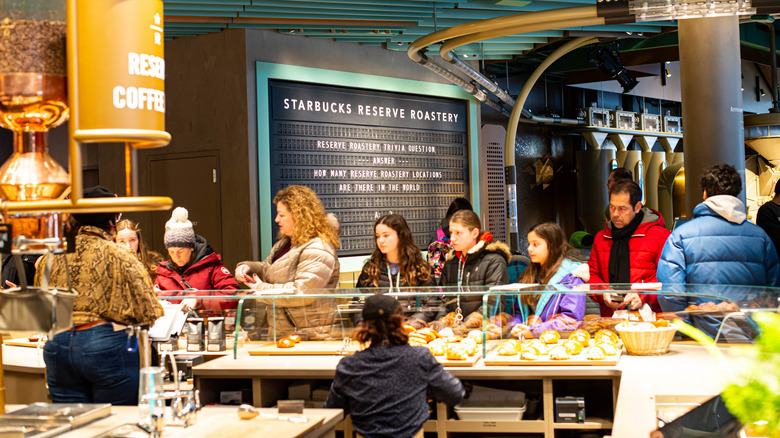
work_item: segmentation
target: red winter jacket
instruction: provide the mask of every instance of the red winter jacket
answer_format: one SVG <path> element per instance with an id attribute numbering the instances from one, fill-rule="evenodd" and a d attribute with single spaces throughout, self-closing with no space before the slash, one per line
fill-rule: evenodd
<path id="1" fill-rule="evenodd" d="M 643 207 L 644 217 L 629 241 L 630 261 L 630 283 L 657 282 L 656 273 L 657 265 L 665 243 L 670 233 L 665 227 L 665 223 L 659 212 Z M 612 224 L 610 220 L 603 231 L 598 232 L 595 238 L 588 263 L 590 272 L 590 279 L 588 283 L 609 283 L 609 261 L 612 244 Z M 644 295 L 640 293 L 642 301 L 650 305 L 653 311 L 662 312 L 655 294 Z M 615 309 L 606 306 L 603 301 L 603 294 L 596 294 L 592 297 L 600 304 L 602 316 L 611 316 Z"/>
<path id="2" fill-rule="evenodd" d="M 194 263 L 181 273 L 173 269 L 173 264 L 170 260 L 160 263 L 157 268 L 157 276 L 154 287 L 159 296 L 179 296 L 186 297 L 186 295 L 206 296 L 217 295 L 234 295 L 239 286 L 230 271 L 222 264 L 221 259 L 201 236 L 196 235 L 196 243 L 193 252 Z M 216 311 L 236 308 L 238 300 L 220 300 L 208 299 L 203 301 L 201 309 Z M 181 300 L 169 300 L 173 303 L 179 303 Z M 206 293 L 201 291 L 215 291 Z"/>

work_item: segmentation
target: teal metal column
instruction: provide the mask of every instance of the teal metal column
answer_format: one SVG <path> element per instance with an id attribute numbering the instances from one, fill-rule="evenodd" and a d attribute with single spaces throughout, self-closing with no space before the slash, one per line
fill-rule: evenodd
<path id="1" fill-rule="evenodd" d="M 704 170 L 713 165 L 724 163 L 734 166 L 743 178 L 743 189 L 739 197 L 744 202 L 745 161 L 741 87 L 741 69 L 738 17 L 721 17 L 717 18 L 684 19 L 678 20 L 682 105 L 686 203 L 687 218 L 692 218 L 693 208 L 703 200 L 699 181 Z"/>

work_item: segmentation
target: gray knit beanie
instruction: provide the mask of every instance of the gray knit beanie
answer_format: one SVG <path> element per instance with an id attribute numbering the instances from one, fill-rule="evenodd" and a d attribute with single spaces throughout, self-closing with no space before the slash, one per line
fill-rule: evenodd
<path id="1" fill-rule="evenodd" d="M 194 248 L 195 242 L 195 234 L 193 230 L 192 224 L 188 219 L 188 211 L 182 207 L 177 207 L 172 213 L 171 219 L 167 221 L 165 227 L 164 242 L 166 249 L 171 247 L 184 248 Z"/>

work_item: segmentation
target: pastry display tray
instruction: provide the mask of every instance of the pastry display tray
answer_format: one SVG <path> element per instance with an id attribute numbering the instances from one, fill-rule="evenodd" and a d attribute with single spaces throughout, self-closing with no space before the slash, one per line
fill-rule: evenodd
<path id="1" fill-rule="evenodd" d="M 299 343 L 292 347 L 288 348 L 278 348 L 275 343 L 270 343 L 263 345 L 248 347 L 247 350 L 250 356 L 258 356 L 281 355 L 285 356 L 304 355 L 340 355 L 344 345 L 343 341 L 305 341 Z M 359 350 L 359 344 L 356 342 L 351 342 L 343 354 L 351 354 Z"/>
<path id="2" fill-rule="evenodd" d="M 588 360 L 584 349 L 580 354 L 572 355 L 570 359 L 560 360 L 553 360 L 549 358 L 549 354 L 541 355 L 539 359 L 535 360 L 528 360 L 520 359 L 520 355 L 516 354 L 511 356 L 502 356 L 498 355 L 496 350 L 489 352 L 484 360 L 484 364 L 490 366 L 613 366 L 617 364 L 622 354 L 622 349 L 618 349 L 617 354 L 612 356 L 607 356 L 602 360 Z"/>

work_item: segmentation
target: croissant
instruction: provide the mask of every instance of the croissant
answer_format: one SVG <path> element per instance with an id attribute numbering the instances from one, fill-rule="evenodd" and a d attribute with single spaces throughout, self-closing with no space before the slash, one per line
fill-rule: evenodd
<path id="1" fill-rule="evenodd" d="M 297 344 L 301 342 L 301 336 L 297 334 L 292 334 L 287 336 L 287 338 L 294 342 L 294 344 Z"/>
<path id="2" fill-rule="evenodd" d="M 481 331 L 477 330 L 473 330 L 469 332 L 467 337 L 470 339 L 474 340 L 477 344 L 482 344 L 483 340 L 483 334 Z"/>
<path id="3" fill-rule="evenodd" d="M 524 360 L 538 360 L 542 356 L 537 350 L 533 349 L 524 349 L 520 354 L 520 358 Z"/>
<path id="4" fill-rule="evenodd" d="M 603 341 L 605 338 L 615 344 L 618 342 L 618 336 L 612 331 L 608 329 L 602 329 L 597 332 L 594 336 L 594 340 L 597 342 Z"/>
<path id="5" fill-rule="evenodd" d="M 499 346 L 498 350 L 498 354 L 504 356 L 509 356 L 517 354 L 520 349 L 520 342 L 514 339 L 511 339 L 504 342 Z"/>
<path id="6" fill-rule="evenodd" d="M 565 347 L 561 346 L 556 347 L 549 353 L 550 359 L 555 360 L 566 360 L 571 358 L 570 354 Z"/>
<path id="7" fill-rule="evenodd" d="M 463 337 L 459 336 L 451 336 L 443 338 L 446 343 L 459 343 L 462 341 Z"/>
<path id="8" fill-rule="evenodd" d="M 617 347 L 613 344 L 608 342 L 603 342 L 603 341 L 595 344 L 595 346 L 597 346 L 603 349 L 606 355 L 611 356 L 616 355 L 618 350 L 617 351 Z"/>
<path id="9" fill-rule="evenodd" d="M 571 333 L 570 337 L 569 335 L 570 340 L 573 336 L 579 336 L 584 337 L 586 341 L 590 339 L 590 334 L 587 330 L 580 328 Z"/>
<path id="10" fill-rule="evenodd" d="M 409 341 L 410 343 L 414 341 L 415 342 L 425 344 L 429 343 L 428 342 L 428 338 L 424 337 L 426 336 L 417 332 L 413 332 L 408 335 Z"/>
<path id="11" fill-rule="evenodd" d="M 533 348 L 539 351 L 539 354 L 547 354 L 549 351 L 549 349 L 545 343 L 538 339 L 534 339 L 525 347 L 528 347 Z"/>
<path id="12" fill-rule="evenodd" d="M 466 319 L 463 324 L 468 328 L 474 328 L 481 327 L 483 322 L 483 315 L 478 312 L 472 312 Z"/>
<path id="13" fill-rule="evenodd" d="M 539 339 L 543 342 L 547 344 L 553 344 L 557 343 L 560 339 L 560 335 L 557 331 L 553 330 L 546 330 L 540 335 Z"/>
<path id="14" fill-rule="evenodd" d="M 423 328 L 423 329 L 418 330 L 414 333 L 421 335 L 426 339 L 426 342 L 429 342 L 435 339 L 436 339 L 437 335 L 431 329 L 427 328 Z"/>
<path id="15" fill-rule="evenodd" d="M 466 360 L 468 357 L 467 352 L 461 346 L 453 345 L 448 348 L 446 355 L 447 360 Z"/>
<path id="16" fill-rule="evenodd" d="M 572 339 L 567 340 L 563 345 L 569 354 L 574 355 L 578 354 L 582 351 L 583 347 L 583 346 L 579 341 Z"/>
<path id="17" fill-rule="evenodd" d="M 408 334 L 413 332 L 417 329 L 416 328 L 410 325 L 406 325 L 406 323 L 403 327 L 404 331 Z"/>
<path id="18" fill-rule="evenodd" d="M 606 358 L 606 353 L 602 347 L 600 346 L 593 346 L 588 349 L 587 354 L 587 359 L 590 360 L 602 360 Z"/>
<path id="19" fill-rule="evenodd" d="M 287 337 L 278 340 L 277 343 L 277 348 L 290 348 L 294 347 L 295 343 L 294 341 Z"/>

